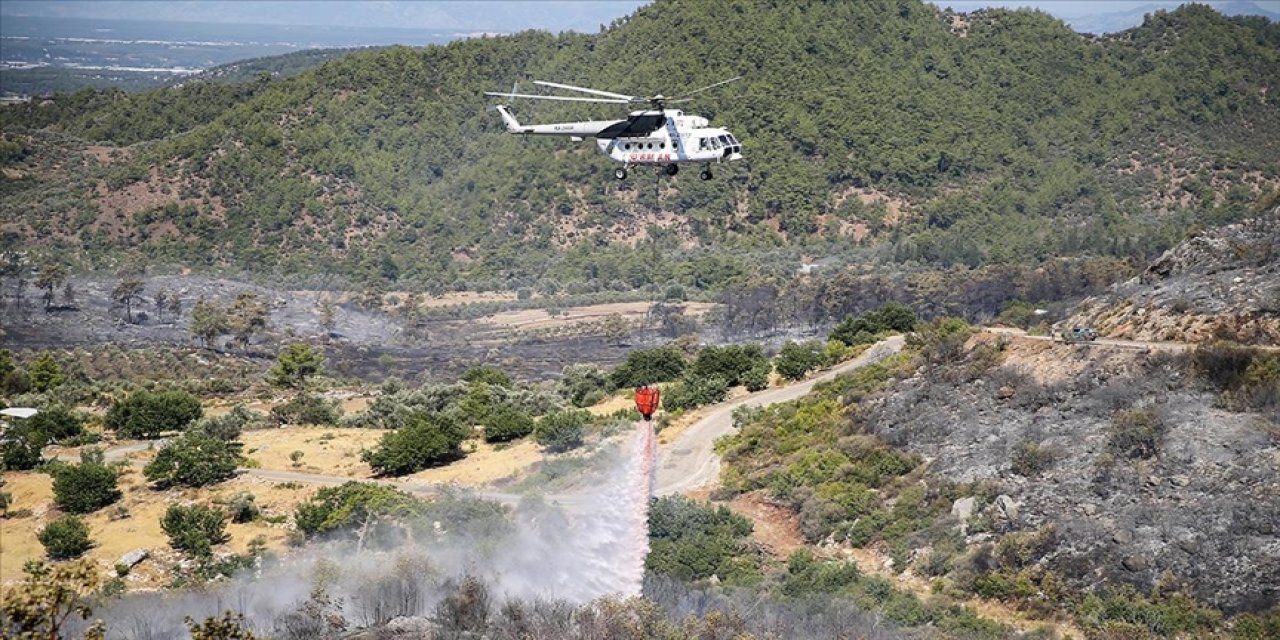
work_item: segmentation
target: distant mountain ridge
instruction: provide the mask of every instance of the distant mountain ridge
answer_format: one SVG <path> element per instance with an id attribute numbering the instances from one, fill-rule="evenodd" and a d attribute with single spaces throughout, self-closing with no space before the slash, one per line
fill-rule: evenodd
<path id="1" fill-rule="evenodd" d="M 1063 16 L 1070 25 L 1076 32 L 1100 34 L 1119 32 L 1141 24 L 1144 16 L 1157 11 L 1168 11 L 1166 6 L 1152 4 L 1126 11 L 1112 12 L 1083 16 Z M 1212 4 L 1213 9 L 1227 16 L 1255 16 L 1264 17 L 1272 21 L 1280 21 L 1280 11 L 1266 9 L 1254 2 L 1241 1 Z"/>
<path id="2" fill-rule="evenodd" d="M 1201 5 L 1153 15 L 1140 28 L 1090 41 L 1043 12 L 990 10 L 958 15 L 915 0 L 816 4 L 755 1 L 656 2 L 596 35 L 529 33 L 416 49 L 397 47 L 342 56 L 291 78 L 230 85 L 202 82 L 141 94 L 87 93 L 0 111 L 4 137 L 22 150 L 9 155 L 0 192 L 0 233 L 81 265 L 105 269 L 125 256 L 198 268 L 301 275 L 329 273 L 360 281 L 416 287 L 572 286 L 575 290 L 622 289 L 678 282 L 705 289 L 796 268 L 757 257 L 775 251 L 949 267 L 1036 261 L 1059 255 L 1153 257 L 1176 242 L 1191 223 L 1218 225 L 1243 218 L 1256 200 L 1280 185 L 1280 93 L 1272 86 L 1280 65 L 1280 26 L 1261 18 L 1229 18 Z M 745 139 L 747 160 L 719 170 L 711 182 L 638 173 L 626 184 L 607 177 L 611 164 L 587 145 L 558 140 L 521 140 L 505 135 L 481 93 L 542 78 L 631 93 L 676 92 L 736 75 L 745 79 L 688 107 Z M 521 104 L 518 115 L 531 123 L 622 115 L 607 108 Z M 122 148 L 114 154 L 81 152 L 90 143 Z"/>

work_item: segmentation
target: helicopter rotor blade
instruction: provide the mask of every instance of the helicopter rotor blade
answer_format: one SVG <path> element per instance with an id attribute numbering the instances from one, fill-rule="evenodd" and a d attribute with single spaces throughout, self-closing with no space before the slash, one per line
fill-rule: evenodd
<path id="1" fill-rule="evenodd" d="M 575 97 L 534 95 L 502 92 L 485 92 L 485 95 L 489 96 L 509 98 L 516 98 L 579 102 L 619 104 L 630 104 L 631 100 L 617 99 Z"/>
<path id="2" fill-rule="evenodd" d="M 544 81 L 534 81 L 537 85 L 568 90 L 581 92 L 614 99 L 621 99 L 630 101 L 637 99 L 633 96 L 627 95 L 564 84 Z"/>
<path id="3" fill-rule="evenodd" d="M 735 77 L 717 82 L 686 93 L 681 98 L 682 100 L 699 93 L 742 79 L 742 76 L 735 76 Z"/>

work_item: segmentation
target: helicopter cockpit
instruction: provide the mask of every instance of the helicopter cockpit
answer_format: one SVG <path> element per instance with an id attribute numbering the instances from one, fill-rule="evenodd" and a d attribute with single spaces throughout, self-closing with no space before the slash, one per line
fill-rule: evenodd
<path id="1" fill-rule="evenodd" d="M 727 154 L 734 154 L 741 153 L 741 144 L 733 135 L 727 132 L 721 133 L 713 133 L 707 136 L 699 137 L 699 150 L 706 151 L 712 151 L 725 149 Z"/>

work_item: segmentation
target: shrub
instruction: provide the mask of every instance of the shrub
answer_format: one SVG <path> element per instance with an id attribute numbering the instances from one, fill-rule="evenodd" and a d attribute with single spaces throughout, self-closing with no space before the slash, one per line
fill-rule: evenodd
<path id="1" fill-rule="evenodd" d="M 479 366 L 470 369 L 464 373 L 462 380 L 470 384 L 482 383 L 510 389 L 513 385 L 513 381 L 509 375 L 502 371 L 496 368 L 488 366 Z"/>
<path id="2" fill-rule="evenodd" d="M 590 415 L 587 411 L 565 410 L 552 413 L 542 417 L 537 423 L 534 434 L 536 442 L 552 452 L 563 452 L 582 446 L 586 425 L 590 419 Z"/>
<path id="3" fill-rule="evenodd" d="M 34 468 L 42 462 L 42 449 L 48 442 L 48 437 L 43 431 L 37 430 L 26 424 L 19 423 L 5 434 L 5 441 L 0 448 L 0 465 L 5 470 L 29 470 Z"/>
<path id="4" fill-rule="evenodd" d="M 762 390 L 768 387 L 769 379 L 769 375 L 773 369 L 771 363 L 767 360 L 759 362 L 745 373 L 740 381 L 747 390 L 753 392 Z"/>
<path id="5" fill-rule="evenodd" d="M 434 465 L 445 463 L 461 457 L 460 445 L 469 433 L 469 428 L 443 414 L 415 411 L 406 417 L 404 426 L 383 436 L 377 448 L 363 452 L 362 459 L 369 464 L 377 474 L 397 476 L 412 473 Z"/>
<path id="6" fill-rule="evenodd" d="M 684 371 L 686 364 L 684 356 L 680 349 L 674 345 L 637 350 L 628 353 L 626 360 L 611 372 L 610 377 L 615 388 L 633 388 L 676 379 Z"/>
<path id="7" fill-rule="evenodd" d="M 26 420 L 26 426 L 43 433 L 50 441 L 64 443 L 71 439 L 79 437 L 84 432 L 83 425 L 87 419 L 85 415 L 79 412 L 73 411 L 61 405 L 50 405 Z"/>
<path id="8" fill-rule="evenodd" d="M 779 375 L 788 380 L 800 380 L 810 371 L 820 368 L 825 365 L 825 346 L 817 341 L 810 341 L 801 343 L 789 342 L 784 345 L 775 358 L 774 365 Z"/>
<path id="9" fill-rule="evenodd" d="M 113 404 L 105 418 L 105 425 L 122 437 L 135 438 L 155 438 L 165 432 L 182 430 L 201 417 L 203 410 L 198 399 L 189 393 L 179 390 L 166 391 L 154 393 L 142 389 Z"/>
<path id="10" fill-rule="evenodd" d="M 168 537 L 172 547 L 198 557 L 208 557 L 212 555 L 212 546 L 228 541 L 229 537 L 226 533 L 227 515 L 217 508 L 200 505 L 172 505 L 166 511 L 161 520 L 161 528 Z"/>
<path id="11" fill-rule="evenodd" d="M 1086 628 L 1108 630 L 1115 626 L 1133 626 L 1161 636 L 1196 636 L 1210 631 L 1217 626 L 1221 618 L 1220 613 L 1198 602 L 1190 596 L 1183 594 L 1145 596 L 1129 584 L 1086 595 L 1076 608 L 1076 616 Z M 1130 633 L 1134 638 L 1142 634 Z"/>
<path id="12" fill-rule="evenodd" d="M 113 469 L 100 462 L 87 460 L 79 464 L 58 463 L 49 467 L 49 473 L 54 477 L 53 487 L 55 502 L 59 508 L 67 512 L 80 514 L 92 512 L 116 502 L 121 496 L 118 486 L 118 473 Z"/>
<path id="13" fill-rule="evenodd" d="M 1198 372 L 1219 390 L 1228 390 L 1236 387 L 1244 377 L 1255 356 L 1255 350 L 1225 341 L 1213 341 L 1199 344 L 1192 353 L 1192 364 Z"/>
<path id="14" fill-rule="evenodd" d="M 598 402 L 615 389 L 608 373 L 593 364 L 572 364 L 564 367 L 559 383 L 561 393 L 574 407 L 586 407 Z"/>
<path id="15" fill-rule="evenodd" d="M 1011 459 L 1011 469 L 1014 473 L 1029 478 L 1034 478 L 1051 466 L 1053 459 L 1052 452 L 1034 442 L 1028 441 L 1021 441 L 1015 447 Z"/>
<path id="16" fill-rule="evenodd" d="M 1151 409 L 1120 410 L 1113 417 L 1108 436 L 1107 448 L 1113 455 L 1131 459 L 1146 459 L 1155 456 L 1159 451 L 1166 427 L 1160 417 Z"/>
<path id="17" fill-rule="evenodd" d="M 332 425 L 336 424 L 341 415 L 337 402 L 328 400 L 312 394 L 303 393 L 294 397 L 284 404 L 273 407 L 271 411 L 271 417 L 278 425 Z"/>
<path id="18" fill-rule="evenodd" d="M 215 438 L 226 441 L 232 441 L 237 440 L 245 429 L 259 428 L 267 426 L 264 414 L 252 410 L 241 404 L 237 404 L 227 413 L 220 416 L 202 418 L 189 429 L 201 431 Z"/>
<path id="19" fill-rule="evenodd" d="M 79 518 L 75 516 L 65 516 L 50 523 L 37 534 L 37 538 L 45 548 L 47 557 L 54 560 L 62 560 L 76 558 L 80 556 L 92 547 L 88 526 Z"/>
<path id="20" fill-rule="evenodd" d="M 32 362 L 28 369 L 28 373 L 31 389 L 41 393 L 51 390 L 63 384 L 66 378 L 57 362 L 49 352 L 45 351 L 40 353 Z"/>
<path id="21" fill-rule="evenodd" d="M 291 343 L 280 352 L 277 359 L 277 363 L 268 373 L 268 382 L 276 386 L 290 388 L 304 388 L 308 379 L 321 373 L 325 358 L 322 354 L 315 351 L 308 343 Z"/>
<path id="22" fill-rule="evenodd" d="M 256 500 L 253 494 L 246 492 L 241 492 L 234 495 L 228 503 L 228 510 L 231 521 L 235 523 L 245 523 L 250 522 L 258 518 L 261 513 L 259 508 L 256 504 Z"/>
<path id="23" fill-rule="evenodd" d="M 680 410 L 685 410 L 722 401 L 727 395 L 728 385 L 724 379 L 718 377 L 708 378 L 702 378 L 691 376 L 686 376 L 682 380 L 669 386 L 664 390 L 662 398 L 662 408 L 669 412 Z"/>
<path id="24" fill-rule="evenodd" d="M 533 432 L 535 425 L 533 418 L 521 411 L 508 405 L 500 405 L 489 413 L 484 424 L 484 438 L 487 443 L 504 442 L 524 437 Z"/>
<path id="25" fill-rule="evenodd" d="M 420 513 L 424 504 L 409 494 L 384 485 L 351 481 L 335 487 L 326 487 L 317 492 L 309 501 L 299 504 L 295 512 L 295 522 L 299 530 L 306 536 L 312 536 L 364 522 L 369 516 L 390 515 L 410 516 Z"/>
<path id="26" fill-rule="evenodd" d="M 830 339 L 839 341 L 850 346 L 875 342 L 879 334 L 887 332 L 907 332 L 913 329 L 917 321 L 915 314 L 910 308 L 896 302 L 889 302 L 877 309 L 857 316 L 850 316 L 841 321 L 830 334 Z"/>
<path id="27" fill-rule="evenodd" d="M 743 345 L 709 346 L 700 350 L 690 368 L 690 375 L 701 378 L 721 377 L 729 387 L 745 384 L 748 377 L 758 368 L 764 368 L 766 379 L 769 368 L 768 360 L 759 344 L 744 344 Z"/>
<path id="28" fill-rule="evenodd" d="M 646 570 L 651 573 L 669 575 L 684 580 L 696 580 L 708 578 L 713 575 L 728 583 L 754 581 L 759 575 L 759 559 L 744 551 L 744 539 L 752 532 L 752 525 L 747 519 L 723 506 L 714 506 L 679 496 L 658 498 L 651 507 L 649 517 L 651 550 L 646 559 Z"/>
<path id="29" fill-rule="evenodd" d="M 190 487 L 201 487 L 231 478 L 234 474 L 239 462 L 239 443 L 225 441 L 211 436 L 203 431 L 193 430 L 163 446 L 157 453 L 154 459 L 143 468 L 143 475 L 162 488 L 176 485 Z"/>
<path id="30" fill-rule="evenodd" d="M 816 559 L 812 552 L 805 547 L 793 552 L 788 558 L 787 572 L 782 581 L 781 588 L 783 594 L 792 597 L 800 597 L 817 593 L 832 593 L 857 583 L 861 577 L 861 573 L 856 564 L 848 561 L 827 562 Z"/>

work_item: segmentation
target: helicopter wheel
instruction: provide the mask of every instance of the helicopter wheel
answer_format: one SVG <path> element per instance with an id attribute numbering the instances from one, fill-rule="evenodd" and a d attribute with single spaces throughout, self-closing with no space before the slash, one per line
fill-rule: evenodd
<path id="1" fill-rule="evenodd" d="M 671 176 L 677 175 L 679 168 L 678 164 L 674 163 L 670 163 L 665 167 L 665 171 L 666 175 Z"/>
<path id="2" fill-rule="evenodd" d="M 706 167 L 700 174 L 700 178 L 705 181 L 711 180 L 713 176 L 710 169 Z"/>
<path id="3" fill-rule="evenodd" d="M 614 170 L 614 177 L 619 180 L 625 180 L 627 177 L 627 171 L 623 168 L 619 168 Z"/>

